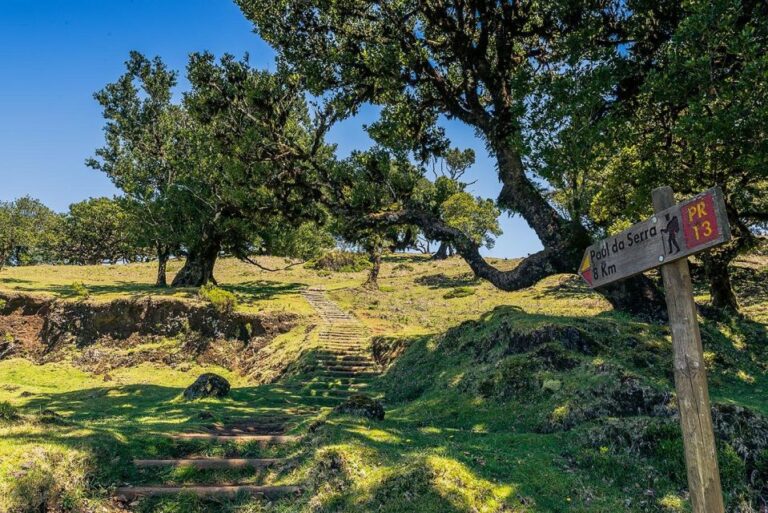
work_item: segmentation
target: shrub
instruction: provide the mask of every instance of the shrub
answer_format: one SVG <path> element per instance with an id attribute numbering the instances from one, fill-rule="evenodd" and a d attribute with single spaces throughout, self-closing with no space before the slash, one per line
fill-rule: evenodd
<path id="1" fill-rule="evenodd" d="M 475 290 L 470 287 L 463 286 L 461 287 L 457 287 L 451 290 L 444 295 L 444 299 L 448 299 L 459 298 L 467 297 L 475 294 Z"/>
<path id="2" fill-rule="evenodd" d="M 367 258 L 364 254 L 345 251 L 336 251 L 329 252 L 307 264 L 307 268 L 323 271 L 346 272 L 359 272 L 369 269 L 371 265 Z"/>
<path id="3" fill-rule="evenodd" d="M 200 298 L 211 303 L 218 312 L 224 314 L 233 312 L 238 304 L 237 297 L 232 293 L 209 283 L 201 287 L 198 292 Z"/>
<path id="4" fill-rule="evenodd" d="M 393 272 L 397 273 L 398 272 L 408 273 L 416 271 L 412 265 L 405 263 L 401 263 L 396 265 L 393 268 Z"/>
<path id="5" fill-rule="evenodd" d="M 87 483 L 87 476 L 90 470 L 89 461 L 83 453 L 70 450 L 49 449 L 41 447 L 37 447 L 30 451 L 25 451 L 18 463 L 10 466 L 12 475 L 0 478 L 0 510 L 12 513 L 31 513 L 43 511 L 81 511 Z"/>
<path id="6" fill-rule="evenodd" d="M 0 404 L 0 421 L 13 421 L 19 419 L 19 414 L 18 409 L 7 401 L 2 401 Z"/>
<path id="7" fill-rule="evenodd" d="M 86 299 L 90 296 L 90 292 L 88 288 L 81 282 L 73 282 L 70 286 L 73 295 L 81 298 Z"/>

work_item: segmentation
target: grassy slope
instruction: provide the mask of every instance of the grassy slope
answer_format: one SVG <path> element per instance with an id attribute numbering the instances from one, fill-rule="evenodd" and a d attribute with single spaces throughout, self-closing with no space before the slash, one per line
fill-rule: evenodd
<path id="1" fill-rule="evenodd" d="M 277 482 L 303 481 L 314 490 L 297 504 L 275 505 L 276 509 L 323 511 L 634 511 L 685 510 L 684 481 L 679 465 L 664 463 L 680 459 L 679 444 L 642 458 L 609 445 L 585 446 L 584 441 L 607 420 L 599 418 L 568 429 L 540 429 L 577 407 L 584 391 L 597 390 L 621 375 L 636 375 L 659 389 L 670 389 L 669 341 L 664 328 L 636 322 L 609 311 L 608 305 L 569 276 L 554 276 L 527 290 L 507 294 L 471 280 L 461 260 L 434 262 L 399 256 L 385 263 L 381 292 L 364 292 L 355 286 L 364 280 L 364 273 L 324 275 L 298 267 L 270 274 L 228 259 L 217 266 L 217 280 L 239 295 L 246 310 L 285 309 L 307 315 L 306 323 L 313 323 L 311 309 L 299 294 L 302 287 L 319 285 L 331 289 L 331 297 L 353 312 L 377 334 L 395 337 L 407 348 L 377 386 L 387 396 L 387 419 L 379 424 L 330 415 L 310 446 L 286 450 L 310 455 L 301 466 L 275 470 Z M 196 414 L 205 408 L 221 419 L 308 406 L 279 385 L 256 387 L 224 369 L 212 369 L 231 378 L 235 389 L 230 399 L 189 404 L 176 400 L 179 393 L 204 368 L 192 363 L 186 372 L 147 365 L 114 371 L 110 383 L 80 371 L 67 362 L 37 366 L 18 360 L 0 361 L 0 401 L 8 400 L 30 415 L 30 422 L 0 427 L 0 472 L 8 476 L 34 447 L 81 448 L 97 457 L 96 484 L 105 486 L 136 477 L 127 462 L 135 454 L 169 455 L 175 449 L 147 432 L 171 431 L 200 422 Z M 511 330 L 525 332 L 547 325 L 577 326 L 597 342 L 594 354 L 568 353 L 577 365 L 567 370 L 540 368 L 531 378 L 539 384 L 546 380 L 559 382 L 559 390 L 545 391 L 537 387 L 517 393 L 478 393 L 478 386 L 489 377 L 497 389 L 507 379 L 496 364 L 509 356 L 494 353 L 493 341 Z M 768 413 L 765 349 L 754 344 L 766 326 L 757 322 L 709 324 L 705 325 L 705 346 L 712 356 L 711 389 L 714 400 L 741 404 Z M 152 264 L 108 267 L 46 267 L 11 269 L 0 274 L 0 287 L 69 296 L 71 282 L 84 282 L 95 300 L 151 293 Z M 768 322 L 765 287 L 766 259 L 755 258 L 746 263 L 738 286 L 752 321 Z M 304 342 L 302 326 L 270 347 L 273 360 L 293 355 Z M 61 426 L 42 423 L 32 414 L 48 407 L 67 417 Z M 195 511 L 204 505 L 170 501 L 150 506 L 155 510 Z M 201 477 L 180 470 L 163 477 L 169 482 L 182 482 Z M 475 292 L 465 298 L 445 299 L 446 293 L 463 286 Z M 264 259 L 273 268 L 281 265 L 280 259 Z M 193 289 L 172 293 L 193 298 Z M 476 323 L 450 330 L 468 320 Z M 201 454 L 214 449 L 200 446 Z"/>

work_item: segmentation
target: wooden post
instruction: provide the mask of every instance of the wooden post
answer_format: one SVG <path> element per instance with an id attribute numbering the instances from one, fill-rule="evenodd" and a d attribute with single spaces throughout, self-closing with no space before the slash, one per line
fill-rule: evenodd
<path id="1" fill-rule="evenodd" d="M 689 492 L 694 513 L 723 513 L 724 509 L 704 362 L 702 346 L 687 257 L 661 266 L 673 344 L 674 376 L 685 451 Z M 673 191 L 669 186 L 653 190 L 653 204 L 655 212 L 660 212 L 674 205 Z"/>

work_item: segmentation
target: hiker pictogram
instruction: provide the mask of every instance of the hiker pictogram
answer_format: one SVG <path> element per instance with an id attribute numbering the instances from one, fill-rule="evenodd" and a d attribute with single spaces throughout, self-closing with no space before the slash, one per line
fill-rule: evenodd
<path id="1" fill-rule="evenodd" d="M 666 214 L 665 219 L 667 223 L 666 227 L 661 229 L 661 232 L 667 234 L 667 242 L 669 247 L 668 254 L 676 254 L 681 250 L 676 239 L 680 229 L 679 221 L 677 216 L 670 216 L 670 214 Z M 677 249 L 673 252 L 673 246 Z"/>

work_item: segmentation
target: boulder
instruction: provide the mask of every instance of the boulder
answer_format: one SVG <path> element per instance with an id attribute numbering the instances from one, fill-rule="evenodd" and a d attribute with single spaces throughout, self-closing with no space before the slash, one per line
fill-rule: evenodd
<path id="1" fill-rule="evenodd" d="M 184 391 L 183 396 L 186 400 L 193 400 L 208 397 L 223 397 L 227 396 L 230 390 L 230 384 L 225 378 L 213 373 L 205 373 L 198 377 L 193 384 Z"/>
<path id="2" fill-rule="evenodd" d="M 371 398 L 363 394 L 355 394 L 349 398 L 343 403 L 337 406 L 334 410 L 337 413 L 353 415 L 368 418 L 374 420 L 383 420 L 385 415 L 384 408 L 380 401 Z"/>

